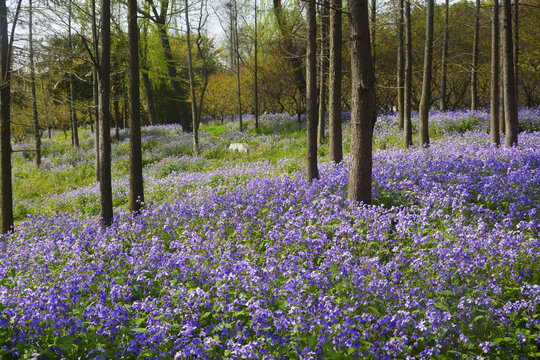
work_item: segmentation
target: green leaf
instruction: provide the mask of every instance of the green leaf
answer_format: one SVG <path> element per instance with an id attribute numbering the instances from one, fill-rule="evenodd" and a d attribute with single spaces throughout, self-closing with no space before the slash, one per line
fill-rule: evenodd
<path id="1" fill-rule="evenodd" d="M 143 333 L 141 332 L 146 332 L 146 328 L 133 328 L 135 329 L 132 329 L 132 331 L 137 332 Z"/>

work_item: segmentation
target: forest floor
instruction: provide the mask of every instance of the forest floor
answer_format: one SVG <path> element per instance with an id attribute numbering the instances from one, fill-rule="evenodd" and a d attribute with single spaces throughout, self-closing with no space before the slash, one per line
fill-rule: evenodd
<path id="1" fill-rule="evenodd" d="M 128 132 L 123 129 L 111 148 L 115 215 L 113 226 L 103 229 L 99 224 L 99 191 L 95 179 L 92 133 L 81 130 L 81 146 L 75 150 L 60 132 L 43 142 L 43 167 L 36 169 L 30 152 L 16 152 L 13 157 L 14 210 L 17 221 L 15 232 L 0 240 L 0 358 L 69 359 L 80 358 L 264 358 L 344 359 L 365 358 L 517 359 L 540 357 L 540 110 L 521 109 L 519 146 L 494 148 L 489 145 L 488 113 L 464 111 L 431 114 L 430 125 L 431 147 L 401 149 L 402 136 L 394 114 L 380 115 L 374 131 L 373 205 L 361 205 L 347 201 L 348 157 L 336 166 L 327 161 L 328 144 L 319 147 L 321 178 L 310 184 L 305 181 L 305 126 L 287 114 L 264 116 L 257 132 L 248 116 L 246 132 L 239 132 L 236 120 L 202 126 L 200 154 L 194 156 L 191 137 L 175 125 L 145 127 L 142 134 L 146 208 L 135 218 L 127 212 L 129 152 Z M 227 151 L 232 142 L 248 143 L 248 155 Z M 344 152 L 349 152 L 348 122 L 344 123 Z M 31 143 L 19 143 L 16 150 L 33 148 Z"/>

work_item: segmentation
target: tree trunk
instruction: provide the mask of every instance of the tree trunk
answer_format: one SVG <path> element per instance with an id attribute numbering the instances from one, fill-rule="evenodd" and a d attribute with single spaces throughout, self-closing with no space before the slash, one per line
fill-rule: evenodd
<path id="1" fill-rule="evenodd" d="M 513 35 L 513 47 L 514 67 L 515 97 L 516 106 L 519 110 L 519 99 L 518 82 L 519 78 L 518 73 L 518 64 L 519 42 L 519 0 L 514 0 L 513 14 L 513 24 L 514 28 Z"/>
<path id="2" fill-rule="evenodd" d="M 506 127 L 505 136 L 505 145 L 508 146 L 518 145 L 518 113 L 516 101 L 514 69 L 512 29 L 512 17 L 511 0 L 503 0 L 503 12 L 504 16 L 503 39 L 504 63 L 503 70 L 505 95 L 504 98 L 505 123 Z"/>
<path id="3" fill-rule="evenodd" d="M 197 122 L 198 116 L 197 102 L 195 93 L 195 89 L 193 69 L 192 55 L 191 46 L 191 33 L 189 19 L 189 11 L 188 0 L 185 0 L 184 3 L 185 19 L 186 23 L 186 33 L 188 60 L 188 69 L 189 79 L 191 98 L 192 120 L 193 136 L 193 144 L 194 154 L 198 153 L 199 140 L 198 131 L 198 126 Z"/>
<path id="4" fill-rule="evenodd" d="M 179 118 L 179 123 L 181 124 L 183 131 L 191 132 L 191 124 L 185 113 L 184 107 L 182 104 L 182 94 L 180 84 L 178 78 L 176 66 L 173 58 L 168 34 L 166 28 L 165 19 L 161 18 L 157 24 L 160 41 L 167 65 L 167 69 L 169 76 L 173 93 L 175 97 L 174 102 L 175 102 Z"/>
<path id="5" fill-rule="evenodd" d="M 306 98 L 307 110 L 306 114 L 307 124 L 307 180 L 310 182 L 319 177 L 317 162 L 317 115 L 317 87 L 316 36 L 316 7 L 315 0 L 307 0 L 306 8 L 307 12 L 307 36 L 306 65 Z"/>
<path id="6" fill-rule="evenodd" d="M 433 30 L 434 8 L 434 0 L 427 0 L 426 17 L 426 34 L 424 58 L 424 64 L 423 77 L 422 92 L 419 111 L 420 135 L 421 147 L 429 147 L 429 132 L 428 125 L 429 111 L 431 103 L 431 88 L 432 66 L 433 40 Z"/>
<path id="7" fill-rule="evenodd" d="M 142 164 L 140 109 L 139 76 L 139 62 L 138 43 L 139 31 L 137 23 L 137 0 L 128 0 L 128 46 L 129 56 L 128 60 L 129 74 L 129 118 L 130 140 L 130 193 L 129 208 L 132 213 L 139 214 L 144 201 L 144 194 Z"/>
<path id="8" fill-rule="evenodd" d="M 500 84 L 499 99 L 499 131 L 504 134 L 506 130 L 505 127 L 505 113 L 504 106 L 505 108 L 504 100 L 505 96 L 504 91 L 505 91 L 504 86 L 504 50 L 503 37 L 500 33 L 500 41 L 499 45 L 500 51 L 500 75 L 499 80 Z M 499 30 L 504 27 L 504 17 L 502 9 L 502 6 L 499 6 L 500 24 Z"/>
<path id="9" fill-rule="evenodd" d="M 258 89 L 258 16 L 257 1 L 259 0 L 254 0 L 254 110 L 255 126 L 255 130 L 258 130 L 259 126 L 259 112 Z"/>
<path id="10" fill-rule="evenodd" d="M 35 157 L 36 165 L 39 169 L 41 162 L 41 134 L 39 126 L 36 91 L 35 80 L 35 67 L 34 62 L 33 39 L 33 17 L 32 0 L 29 0 L 29 10 L 28 8 L 29 16 L 29 52 L 31 85 L 32 103 L 32 110 L 34 130 L 35 145 L 36 149 L 36 153 Z"/>
<path id="11" fill-rule="evenodd" d="M 335 163 L 339 163 L 343 160 L 342 147 L 342 127 L 341 106 L 342 54 L 342 0 L 331 0 L 332 6 L 330 12 L 330 54 L 329 77 L 329 146 L 330 150 L 329 159 Z"/>
<path id="12" fill-rule="evenodd" d="M 111 182 L 111 162 L 110 121 L 111 117 L 110 110 L 110 49 L 111 45 L 110 30 L 110 0 L 101 0 L 101 55 L 99 77 L 99 98 L 100 120 L 100 161 L 101 165 L 100 170 L 100 193 L 101 223 L 105 226 L 110 226 L 112 222 L 113 214 L 112 189 Z"/>
<path id="13" fill-rule="evenodd" d="M 411 19 L 410 2 L 409 0 L 405 0 L 405 13 L 406 35 L 405 64 L 405 80 L 404 103 L 404 147 L 407 148 L 412 145 L 412 123 L 411 119 L 412 75 L 412 40 Z"/>
<path id="14" fill-rule="evenodd" d="M 499 40 L 499 7 L 498 0 L 493 0 L 492 22 L 491 61 L 491 82 L 490 111 L 490 138 L 491 144 L 497 146 L 500 144 L 499 117 Z"/>
<path id="15" fill-rule="evenodd" d="M 154 125 L 157 124 L 157 120 L 154 103 L 153 100 L 152 92 L 150 80 L 147 72 L 148 70 L 147 68 L 143 68 L 141 72 L 142 77 L 144 86 L 146 99 L 148 107 L 148 110 L 150 125 Z"/>
<path id="16" fill-rule="evenodd" d="M 349 22 L 351 49 L 351 86 L 352 90 L 351 109 L 351 162 L 349 175 L 348 198 L 354 200 L 370 204 L 371 200 L 372 160 L 372 137 L 375 109 L 375 78 L 370 47 L 370 35 L 368 23 L 368 11 L 367 0 L 349 0 Z"/>
<path id="17" fill-rule="evenodd" d="M 78 127 L 76 115 L 76 111 L 74 105 L 75 101 L 74 94 L 74 89 L 72 68 L 73 62 L 71 59 L 70 64 L 71 62 L 69 77 L 69 96 L 70 110 L 71 128 L 72 146 L 79 147 L 78 131 Z M 69 1 L 68 20 L 68 43 L 69 51 L 72 52 L 71 26 L 72 14 L 72 0 Z"/>
<path id="18" fill-rule="evenodd" d="M 319 104 L 318 127 L 318 144 L 322 144 L 324 139 L 325 133 L 326 105 L 327 74 L 328 64 L 328 37 L 329 15 L 328 6 L 329 8 L 329 0 L 323 0 L 321 7 L 322 16 L 321 37 L 320 64 Z"/>
<path id="19" fill-rule="evenodd" d="M 376 0 L 371 0 L 370 29 L 370 41 L 371 45 L 372 63 L 375 64 L 376 62 L 376 40 L 375 42 L 376 34 Z"/>
<path id="20" fill-rule="evenodd" d="M 240 60 L 239 48 L 238 25 L 238 16 L 237 1 L 233 0 L 234 4 L 234 35 L 235 42 L 234 47 L 235 45 L 236 66 L 237 88 L 238 107 L 239 121 L 240 132 L 244 131 L 243 127 L 242 106 L 241 97 Z"/>
<path id="21" fill-rule="evenodd" d="M 398 99 L 398 121 L 399 129 L 403 131 L 404 125 L 404 65 L 405 61 L 404 52 L 404 34 L 403 30 L 404 16 L 404 0 L 399 0 L 398 6 L 399 6 L 398 12 L 399 12 L 397 24 L 398 30 L 398 40 L 397 63 L 397 77 Z"/>
<path id="22" fill-rule="evenodd" d="M 449 20 L 449 0 L 445 0 L 445 15 L 444 30 L 443 45 L 441 71 L 442 72 L 441 79 L 440 111 L 447 112 L 447 96 L 446 92 L 447 82 L 447 68 L 448 46 L 448 40 L 449 30 L 448 26 Z"/>
<path id="23" fill-rule="evenodd" d="M 95 63 L 93 66 L 92 80 L 93 78 L 93 101 L 94 103 L 93 108 L 95 120 L 95 136 L 94 147 L 96 159 L 95 166 L 95 177 L 97 182 L 99 182 L 101 177 L 100 176 L 101 166 L 99 145 L 101 140 L 100 139 L 99 103 L 99 63 Z M 92 12 L 92 43 L 94 56 L 97 62 L 99 50 L 99 41 L 97 33 L 97 26 L 96 5 L 95 0 L 91 0 Z"/>
<path id="24" fill-rule="evenodd" d="M 478 108 L 477 80 L 478 53 L 479 24 L 480 12 L 480 0 L 476 0 L 475 12 L 474 31 L 473 45 L 472 58 L 471 81 L 471 110 L 476 111 Z"/>
<path id="25" fill-rule="evenodd" d="M 120 138 L 119 135 L 120 118 L 119 99 L 119 95 L 116 86 L 113 86 L 113 104 L 115 123 L 115 137 L 118 142 Z"/>
<path id="26" fill-rule="evenodd" d="M 13 218 L 11 166 L 11 142 L 10 115 L 10 71 L 7 20 L 7 9 L 5 0 L 0 0 L 0 171 L 1 169 L 0 177 L 1 201 L 2 233 L 5 234 L 13 230 L 14 221 Z"/>

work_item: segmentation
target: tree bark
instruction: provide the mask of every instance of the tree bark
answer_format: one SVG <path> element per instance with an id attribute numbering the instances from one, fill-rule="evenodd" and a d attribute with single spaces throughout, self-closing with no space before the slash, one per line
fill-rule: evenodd
<path id="1" fill-rule="evenodd" d="M 423 77 L 422 92 L 419 111 L 420 135 L 420 142 L 422 147 L 429 147 L 429 129 L 428 127 L 429 111 L 431 103 L 431 89 L 432 67 L 433 43 L 433 30 L 434 8 L 434 0 L 427 0 L 426 15 L 426 35 L 424 57 L 424 64 Z"/>
<path id="2" fill-rule="evenodd" d="M 117 86 L 113 86 L 112 90 L 113 94 L 113 104 L 115 123 L 115 137 L 118 142 L 120 138 L 119 136 L 120 118 L 119 98 L 119 95 L 117 90 Z"/>
<path id="3" fill-rule="evenodd" d="M 500 145 L 499 116 L 499 40 L 499 7 L 498 0 L 493 0 L 492 23 L 491 55 L 491 85 L 490 108 L 490 140 L 492 145 L 498 146 Z"/>
<path id="4" fill-rule="evenodd" d="M 480 0 L 476 0 L 475 13 L 473 45 L 472 58 L 471 81 L 471 110 L 476 111 L 478 108 L 477 79 L 478 55 L 478 47 L 479 29 L 480 7 Z"/>
<path id="5" fill-rule="evenodd" d="M 128 45 L 129 57 L 128 61 L 129 73 L 129 114 L 130 148 L 130 191 L 129 208 L 132 213 L 139 214 L 144 201 L 144 195 L 141 138 L 140 108 L 139 71 L 139 54 L 138 45 L 139 31 L 137 23 L 137 0 L 128 0 Z"/>
<path id="6" fill-rule="evenodd" d="M 500 88 L 499 95 L 499 131 L 504 134 L 506 130 L 505 127 L 505 113 L 504 106 L 505 108 L 504 100 L 505 96 L 504 91 L 505 91 L 504 86 L 504 51 L 503 37 L 500 33 L 500 41 L 499 45 L 500 51 L 500 75 L 499 79 L 500 85 L 499 90 Z M 504 26 L 504 21 L 503 10 L 501 4 L 499 6 L 500 31 Z"/>
<path id="7" fill-rule="evenodd" d="M 404 52 L 404 33 L 403 29 L 404 19 L 404 0 L 399 0 L 398 7 L 398 14 L 399 12 L 397 24 L 398 30 L 398 40 L 397 63 L 397 77 L 398 99 L 398 121 L 399 129 L 403 131 L 404 125 L 404 81 L 405 83 L 404 74 L 404 65 L 405 61 Z"/>
<path id="8" fill-rule="evenodd" d="M 447 68 L 448 46 L 448 40 L 449 30 L 448 26 L 449 20 L 449 0 L 445 0 L 445 17 L 444 28 L 443 47 L 442 56 L 441 73 L 442 71 L 441 80 L 441 85 L 440 108 L 441 111 L 446 112 L 447 110 L 447 96 L 446 92 L 447 82 Z"/>
<path id="9" fill-rule="evenodd" d="M 307 82 L 306 86 L 307 120 L 307 180 L 310 182 L 319 177 L 317 162 L 317 115 L 317 87 L 316 36 L 316 7 L 315 0 L 307 0 L 306 11 L 307 9 L 307 31 L 306 70 L 306 78 Z"/>
<path id="10" fill-rule="evenodd" d="M 198 118 L 197 99 L 196 101 L 193 67 L 191 45 L 191 32 L 189 20 L 189 7 L 188 0 L 184 0 L 184 7 L 186 27 L 186 36 L 187 44 L 186 42 L 188 57 L 188 69 L 189 81 L 191 97 L 192 121 L 193 135 L 193 145 L 194 153 L 197 154 L 198 152 L 199 141 L 197 120 Z"/>
<path id="11" fill-rule="evenodd" d="M 111 182 L 111 153 L 110 130 L 110 121 L 111 117 L 110 110 L 110 48 L 111 44 L 110 31 L 110 0 L 101 0 L 101 55 L 99 77 L 99 99 L 100 121 L 100 175 L 100 198 L 101 222 L 103 226 L 110 226 L 112 222 L 113 214 L 112 189 Z"/>
<path id="12" fill-rule="evenodd" d="M 513 24 L 514 28 L 513 33 L 513 46 L 514 68 L 514 76 L 515 88 L 516 106 L 519 110 L 519 99 L 518 82 L 519 78 L 518 69 L 518 64 L 519 42 L 519 0 L 514 0 L 514 6 L 512 15 L 513 17 Z"/>
<path id="13" fill-rule="evenodd" d="M 330 12 L 330 53 L 329 76 L 329 146 L 330 150 L 329 154 L 330 162 L 339 163 L 343 160 L 342 147 L 342 128 L 341 105 L 342 55 L 342 0 L 331 0 L 332 5 Z"/>
<path id="14" fill-rule="evenodd" d="M 148 110 L 150 125 L 154 125 L 157 124 L 157 119 L 153 99 L 151 85 L 149 77 L 147 73 L 148 69 L 143 68 L 141 74 L 143 81 L 144 88 L 145 92 L 145 95 L 148 107 Z"/>
<path id="15" fill-rule="evenodd" d="M 75 107 L 74 106 L 75 101 L 74 92 L 73 76 L 72 69 L 73 62 L 71 59 L 70 63 L 69 84 L 69 96 L 70 112 L 71 126 L 72 146 L 79 147 L 78 131 L 78 127 Z M 69 1 L 68 18 L 68 43 L 69 51 L 72 52 L 71 26 L 72 18 L 72 0 Z"/>
<path id="16" fill-rule="evenodd" d="M 518 112 L 516 100 L 515 89 L 514 64 L 513 51 L 512 26 L 512 17 L 511 0 L 503 0 L 503 10 L 504 18 L 503 37 L 504 65 L 503 71 L 504 81 L 504 100 L 505 122 L 506 127 L 505 136 L 505 145 L 509 146 L 518 145 Z"/>
<path id="17" fill-rule="evenodd" d="M 94 124 L 95 131 L 94 148 L 96 158 L 95 165 L 95 178 L 98 183 L 100 180 L 100 171 L 101 167 L 99 146 L 100 142 L 100 132 L 99 109 L 99 59 L 98 55 L 99 51 L 99 41 L 97 33 L 97 27 L 96 4 L 95 0 L 91 0 L 92 14 L 92 43 L 94 58 L 97 62 L 93 64 L 92 81 L 93 79 L 93 108 L 95 121 Z"/>
<path id="18" fill-rule="evenodd" d="M 349 22 L 351 49 L 351 86 L 352 90 L 351 109 L 351 162 L 349 174 L 348 199 L 371 204 L 372 158 L 372 137 L 375 109 L 375 78 L 371 52 L 367 0 L 349 0 Z"/>
<path id="19" fill-rule="evenodd" d="M 36 163 L 36 167 L 40 168 L 41 162 L 41 135 L 38 116 L 36 91 L 35 80 L 34 50 L 33 45 L 33 13 L 32 0 L 29 0 L 29 6 L 28 10 L 29 14 L 29 52 L 31 85 L 32 105 L 32 113 L 33 117 L 34 133 L 36 152 L 35 159 Z"/>
<path id="20" fill-rule="evenodd" d="M 254 112 L 255 126 L 255 130 L 258 130 L 259 126 L 259 111 L 258 88 L 258 14 L 257 1 L 259 0 L 254 0 Z"/>
<path id="21" fill-rule="evenodd" d="M 235 45 L 236 66 L 237 88 L 238 109 L 239 119 L 239 125 L 241 133 L 244 129 L 243 128 L 242 103 L 241 98 L 241 86 L 240 63 L 239 43 L 238 30 L 238 14 L 237 1 L 233 0 L 234 4 L 234 35 L 235 42 L 234 47 Z"/>
<path id="22" fill-rule="evenodd" d="M 412 75 L 412 38 L 411 21 L 410 0 L 405 0 L 405 13 L 406 35 L 405 64 L 405 80 L 404 103 L 404 148 L 407 148 L 412 145 L 412 123 L 411 119 Z"/>
<path id="23" fill-rule="evenodd" d="M 10 103 L 10 75 L 9 52 L 7 22 L 7 9 L 5 0 L 0 0 L 0 163 L 0 184 L 1 194 L 0 192 L 1 201 L 2 233 L 5 234 L 13 230 L 14 221 L 13 218 L 11 166 L 11 154 Z"/>
<path id="24" fill-rule="evenodd" d="M 319 101 L 318 130 L 318 134 L 317 141 L 319 145 L 322 144 L 325 136 L 326 103 L 327 83 L 328 59 L 329 54 L 328 43 L 329 9 L 329 0 L 323 0 L 321 7 L 321 17 L 322 21 L 321 28 L 321 33 L 320 66 Z"/>

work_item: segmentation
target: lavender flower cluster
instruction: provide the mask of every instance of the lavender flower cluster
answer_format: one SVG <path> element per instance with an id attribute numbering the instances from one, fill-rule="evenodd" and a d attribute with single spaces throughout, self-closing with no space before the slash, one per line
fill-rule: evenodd
<path id="1" fill-rule="evenodd" d="M 518 148 L 490 148 L 485 133 L 472 131 L 435 141 L 429 149 L 376 151 L 374 162 L 374 206 L 359 205 L 346 200 L 348 165 L 321 164 L 321 178 L 309 185 L 300 171 L 284 174 L 291 161 L 230 164 L 204 171 L 197 170 L 203 160 L 170 155 L 156 158 L 145 174 L 150 199 L 142 215 L 135 217 L 119 212 L 110 228 L 102 228 L 95 219 L 67 214 L 34 216 L 19 224 L 16 232 L 0 240 L 0 357 L 47 359 L 58 358 L 249 359 L 396 358 L 419 359 L 446 358 L 466 359 L 533 358 L 540 355 L 540 132 L 521 133 Z M 115 194 L 125 190 L 125 179 L 117 179 Z M 175 161 L 184 165 L 169 171 Z"/>

